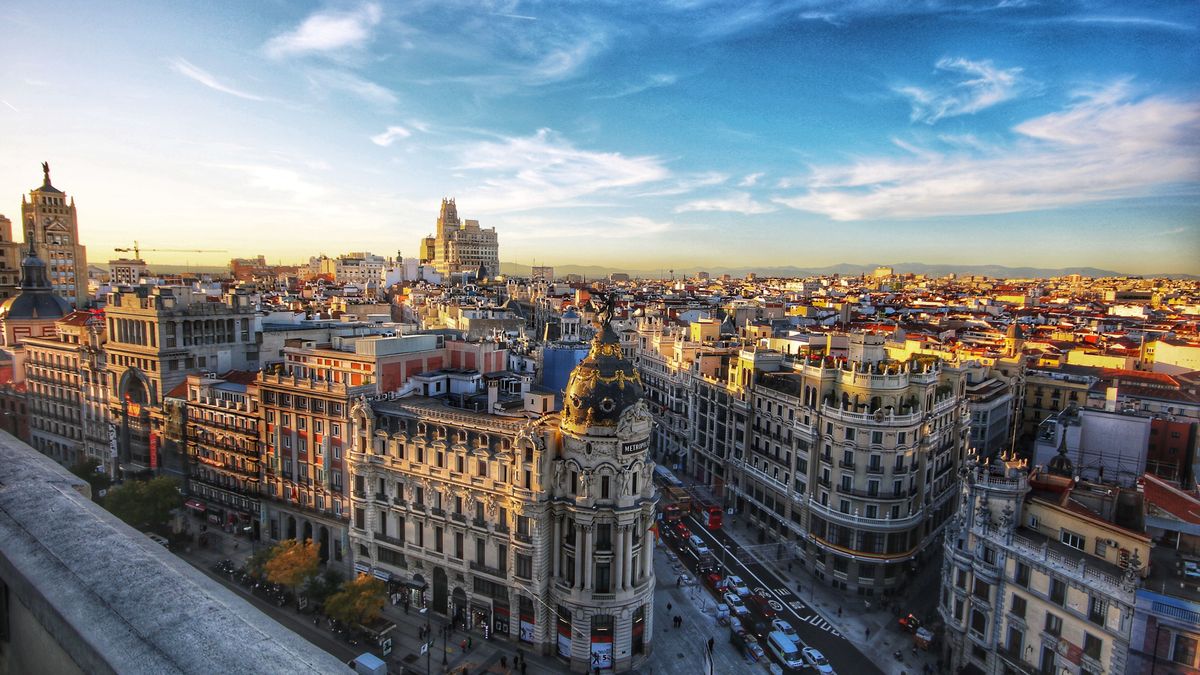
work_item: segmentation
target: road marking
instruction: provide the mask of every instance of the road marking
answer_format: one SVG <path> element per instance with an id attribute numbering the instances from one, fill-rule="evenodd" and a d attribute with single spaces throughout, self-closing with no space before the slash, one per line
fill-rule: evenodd
<path id="1" fill-rule="evenodd" d="M 747 563 L 742 563 L 732 551 L 710 531 L 709 536 L 713 539 L 713 543 L 731 556 L 742 565 L 746 574 L 762 585 L 753 591 L 764 597 L 772 592 L 766 588 L 767 584 L 750 568 Z M 801 610 L 794 610 L 798 619 L 806 622 L 834 637 L 845 639 L 843 635 L 828 622 L 815 613 L 808 617 L 800 617 Z M 786 591 L 780 595 L 790 596 L 794 594 L 790 591 Z M 813 619 L 817 619 L 821 623 L 814 623 Z M 776 598 L 782 601 L 783 598 Z"/>

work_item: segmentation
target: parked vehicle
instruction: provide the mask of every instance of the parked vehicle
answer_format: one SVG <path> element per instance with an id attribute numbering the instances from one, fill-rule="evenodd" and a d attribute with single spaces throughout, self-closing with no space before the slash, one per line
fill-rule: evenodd
<path id="1" fill-rule="evenodd" d="M 749 616 L 749 611 L 745 604 L 742 602 L 741 598 L 734 593 L 726 592 L 723 597 L 724 602 L 729 606 L 731 613 L 739 617 Z"/>
<path id="2" fill-rule="evenodd" d="M 788 669 L 801 669 L 807 664 L 801 654 L 800 650 L 790 638 L 781 632 L 776 631 L 770 633 L 766 640 L 767 648 L 778 661 Z"/>
<path id="3" fill-rule="evenodd" d="M 799 646 L 800 642 L 800 638 L 790 623 L 782 619 L 776 618 L 771 621 L 771 625 L 774 632 L 778 632 L 783 634 Z"/>
<path id="4" fill-rule="evenodd" d="M 915 632 L 924 624 L 914 614 L 910 613 L 905 616 L 900 618 L 898 622 L 902 630 L 909 632 Z"/>
<path id="5" fill-rule="evenodd" d="M 357 675 L 387 675 L 388 670 L 385 662 L 370 652 L 366 652 L 349 661 L 348 664 L 354 670 Z"/>
<path id="6" fill-rule="evenodd" d="M 725 578 L 730 590 L 735 592 L 742 597 L 748 596 L 752 593 L 749 588 L 739 576 L 731 575 Z"/>
<path id="7" fill-rule="evenodd" d="M 801 650 L 803 658 L 813 670 L 824 675 L 833 675 L 835 671 L 820 651 L 810 647 L 806 647 Z"/>
<path id="8" fill-rule="evenodd" d="M 743 630 L 731 630 L 730 638 L 730 642 L 736 647 L 747 657 L 756 663 L 766 656 L 755 636 Z"/>

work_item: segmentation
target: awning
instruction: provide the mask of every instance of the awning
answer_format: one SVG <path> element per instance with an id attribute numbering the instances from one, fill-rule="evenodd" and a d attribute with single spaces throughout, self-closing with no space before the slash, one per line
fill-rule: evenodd
<path id="1" fill-rule="evenodd" d="M 385 582 L 390 581 L 391 577 L 391 573 L 387 571 L 380 569 L 374 569 L 371 574 L 376 578 L 381 580 Z"/>
<path id="2" fill-rule="evenodd" d="M 197 499 L 190 499 L 185 502 L 185 507 L 191 509 L 201 512 L 206 511 L 206 507 L 205 503 Z"/>
<path id="3" fill-rule="evenodd" d="M 428 586 L 424 580 L 409 580 L 404 583 L 409 587 L 420 590 L 424 590 Z"/>
<path id="4" fill-rule="evenodd" d="M 359 561 L 354 563 L 354 567 L 355 571 L 360 573 L 367 574 L 371 573 L 371 566 L 364 562 Z"/>

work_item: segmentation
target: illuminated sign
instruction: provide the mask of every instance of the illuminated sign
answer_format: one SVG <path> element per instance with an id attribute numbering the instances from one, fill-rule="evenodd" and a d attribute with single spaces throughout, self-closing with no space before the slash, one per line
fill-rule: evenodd
<path id="1" fill-rule="evenodd" d="M 649 438 L 643 440 L 629 443 L 624 443 L 622 446 L 622 453 L 626 454 L 643 451 L 649 448 Z"/>

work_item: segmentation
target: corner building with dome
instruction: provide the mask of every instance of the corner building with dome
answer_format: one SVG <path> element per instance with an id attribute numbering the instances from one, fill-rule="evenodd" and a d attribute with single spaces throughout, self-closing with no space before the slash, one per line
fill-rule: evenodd
<path id="1" fill-rule="evenodd" d="M 357 402 L 350 409 L 352 444 L 349 454 L 352 489 L 349 540 L 356 570 L 386 580 L 396 597 L 474 630 L 562 660 L 564 672 L 625 672 L 640 667 L 651 652 L 653 629 L 655 487 L 652 481 L 654 465 L 647 455 L 653 425 L 638 372 L 622 355 L 618 336 L 606 322 L 567 382 L 561 411 L 544 413 L 545 392 L 529 391 L 528 382 L 504 373 L 480 375 L 475 401 L 487 401 L 482 410 L 465 395 L 432 396 L 442 372 L 421 373 L 422 394 Z M 462 371 L 443 374 L 462 381 Z"/>

